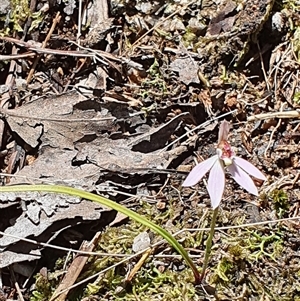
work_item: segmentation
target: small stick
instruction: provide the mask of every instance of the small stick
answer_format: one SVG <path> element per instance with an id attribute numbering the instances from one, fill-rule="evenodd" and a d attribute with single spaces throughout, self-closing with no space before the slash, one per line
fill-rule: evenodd
<path id="1" fill-rule="evenodd" d="M 77 42 L 79 45 L 80 41 L 81 32 L 82 18 L 82 0 L 79 0 L 78 18 L 78 23 L 77 27 L 78 25 L 77 32 L 78 30 L 77 35 Z"/>
<path id="2" fill-rule="evenodd" d="M 65 56 L 80 57 L 89 57 L 94 58 L 98 56 L 104 57 L 107 61 L 110 60 L 120 62 L 123 61 L 112 54 L 104 51 L 86 48 L 79 45 L 74 42 L 70 41 L 69 42 L 85 50 L 86 51 L 82 51 L 62 50 L 56 49 L 42 48 L 38 46 L 36 46 L 32 43 L 22 41 L 14 38 L 6 37 L 1 37 L 0 35 L 0 40 L 7 41 L 26 48 L 29 50 L 39 53 L 45 54 L 49 54 Z"/>
<path id="3" fill-rule="evenodd" d="M 33 56 L 36 56 L 36 53 L 32 52 L 25 52 L 27 53 L 18 54 L 4 55 L 0 55 L 0 61 L 5 61 L 12 60 L 21 59 Z"/>
<path id="4" fill-rule="evenodd" d="M 130 283 L 134 277 L 135 275 L 141 268 L 147 259 L 151 254 L 152 253 L 152 249 L 149 249 L 145 251 L 145 252 L 137 263 L 126 278 L 126 283 Z"/>
<path id="5" fill-rule="evenodd" d="M 262 52 L 260 47 L 259 42 L 257 42 L 257 46 L 259 51 L 259 55 L 261 64 L 261 67 L 265 80 L 268 90 L 270 90 L 270 84 L 268 80 L 267 74 L 265 70 L 264 63 L 262 55 Z"/>
<path id="6" fill-rule="evenodd" d="M 68 82 L 64 88 L 63 93 L 67 92 L 68 88 L 72 81 L 75 77 L 77 73 L 81 70 L 86 63 L 87 59 L 88 58 L 84 58 L 81 62 L 81 60 L 79 60 L 80 64 L 78 68 L 73 72 L 68 81 Z"/>
<path id="7" fill-rule="evenodd" d="M 9 104 L 7 100 L 10 100 L 10 98 L 12 94 L 12 90 L 15 83 L 15 79 L 18 66 L 17 65 L 16 61 L 12 61 L 10 62 L 9 73 L 4 84 L 8 86 L 8 92 L 5 93 L 1 95 L 1 98 L 0 107 L 3 108 L 7 109 Z M 15 46 L 14 45 L 12 49 L 12 53 L 13 55 L 17 54 L 17 47 Z"/>
<path id="8" fill-rule="evenodd" d="M 267 159 L 267 152 L 270 147 L 273 140 L 273 137 L 276 131 L 279 127 L 281 124 L 282 119 L 280 118 L 276 126 L 272 132 L 270 136 L 269 142 L 264 152 L 264 158 Z"/>
<path id="9" fill-rule="evenodd" d="M 15 287 L 19 297 L 20 301 L 25 301 L 21 291 L 18 283 L 16 279 L 14 271 L 12 267 L 10 267 L 10 272 L 13 279 L 12 279 L 14 283 Z"/>
<path id="10" fill-rule="evenodd" d="M 299 118 L 300 116 L 300 111 L 294 110 L 290 111 L 288 111 L 269 113 L 265 113 L 251 116 L 247 118 L 247 121 L 254 121 L 267 119 L 278 118 Z"/>
<path id="11" fill-rule="evenodd" d="M 76 256 L 73 261 L 69 267 L 67 272 L 59 285 L 56 289 L 51 298 L 50 301 L 55 300 L 60 301 L 64 301 L 66 298 L 70 289 L 69 288 L 74 284 L 81 272 L 89 257 L 86 255 L 82 255 L 82 254 Z M 98 231 L 94 237 L 91 242 L 85 241 L 81 245 L 80 249 L 86 251 L 93 251 L 98 242 L 100 237 L 100 233 Z"/>
<path id="12" fill-rule="evenodd" d="M 41 47 L 44 48 L 45 48 L 48 41 L 49 41 L 52 34 L 57 24 L 60 20 L 61 18 L 60 13 L 59 11 L 53 21 L 52 25 L 44 41 L 43 42 Z M 37 65 L 40 59 L 41 55 L 38 55 L 35 60 L 29 72 L 27 79 L 27 85 L 31 80 Z"/>

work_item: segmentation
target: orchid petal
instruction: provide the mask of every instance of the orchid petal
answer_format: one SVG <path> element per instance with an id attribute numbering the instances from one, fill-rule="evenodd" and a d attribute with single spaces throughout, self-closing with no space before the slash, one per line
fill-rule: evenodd
<path id="1" fill-rule="evenodd" d="M 235 164 L 242 168 L 243 170 L 252 176 L 258 179 L 265 181 L 266 179 L 266 177 L 261 173 L 259 169 L 254 166 L 254 165 L 247 161 L 243 159 L 238 157 L 234 157 L 233 159 Z"/>
<path id="2" fill-rule="evenodd" d="M 250 193 L 254 195 L 258 196 L 258 191 L 253 181 L 247 173 L 238 165 L 234 163 L 233 164 L 227 167 L 231 175 L 236 182 L 246 190 Z"/>
<path id="3" fill-rule="evenodd" d="M 209 176 L 207 188 L 208 191 L 210 196 L 212 207 L 214 209 L 218 207 L 221 201 L 223 195 L 225 184 L 225 175 L 224 168 L 222 162 L 218 159 L 215 163 L 211 169 Z"/>
<path id="4" fill-rule="evenodd" d="M 187 177 L 182 185 L 183 186 L 187 187 L 188 186 L 193 186 L 199 182 L 207 172 L 211 169 L 214 164 L 218 159 L 218 156 L 216 155 L 206 160 L 201 162 L 194 167 Z"/>
<path id="5" fill-rule="evenodd" d="M 222 141 L 227 141 L 228 136 L 230 128 L 230 123 L 225 120 L 224 119 L 221 123 L 219 130 L 218 137 L 218 143 L 220 143 Z"/>

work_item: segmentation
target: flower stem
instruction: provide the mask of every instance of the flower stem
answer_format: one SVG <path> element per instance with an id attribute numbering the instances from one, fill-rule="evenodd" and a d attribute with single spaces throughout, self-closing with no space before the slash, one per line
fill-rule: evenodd
<path id="1" fill-rule="evenodd" d="M 210 255 L 211 252 L 212 242 L 215 230 L 217 216 L 219 207 L 215 208 L 217 209 L 214 209 L 211 223 L 209 236 L 206 243 L 205 255 L 203 264 L 202 271 L 200 278 L 201 282 L 202 282 L 205 276 L 206 271 Z"/>

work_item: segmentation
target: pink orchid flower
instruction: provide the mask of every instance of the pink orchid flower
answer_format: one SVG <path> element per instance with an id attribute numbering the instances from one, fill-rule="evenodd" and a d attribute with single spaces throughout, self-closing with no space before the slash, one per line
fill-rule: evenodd
<path id="1" fill-rule="evenodd" d="M 193 186 L 201 180 L 208 171 L 210 171 L 208 180 L 207 189 L 210 196 L 211 202 L 213 209 L 218 207 L 222 198 L 225 186 L 225 167 L 236 182 L 251 194 L 258 196 L 258 191 L 253 181 L 249 175 L 264 181 L 266 178 L 256 167 L 249 162 L 236 156 L 234 151 L 227 141 L 230 125 L 227 121 L 223 121 L 220 126 L 218 141 L 218 145 L 216 151 L 216 155 L 196 165 L 189 174 L 185 180 L 182 186 L 186 187 Z"/>

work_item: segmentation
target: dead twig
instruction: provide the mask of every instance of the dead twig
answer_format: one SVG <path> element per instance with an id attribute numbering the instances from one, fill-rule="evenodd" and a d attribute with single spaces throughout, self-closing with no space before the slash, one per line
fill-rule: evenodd
<path id="1" fill-rule="evenodd" d="M 0 40 L 2 40 L 13 43 L 20 46 L 24 47 L 34 52 L 27 52 L 27 56 L 35 56 L 36 53 L 43 54 L 47 54 L 65 56 L 78 57 L 87 58 L 89 57 L 94 59 L 105 65 L 109 65 L 116 69 L 122 75 L 122 69 L 116 64 L 111 61 L 118 62 L 122 62 L 122 60 L 114 55 L 104 51 L 91 49 L 83 47 L 74 42 L 70 41 L 70 42 L 79 48 L 84 50 L 80 51 L 64 50 L 51 49 L 47 48 L 42 48 L 39 46 L 32 43 L 26 42 L 16 39 L 8 37 L 1 37 L 0 35 Z M 5 59 L 7 58 L 10 59 L 10 57 L 3 56 L 2 58 Z M 5 97 L 7 98 L 9 99 L 9 97 Z M 1 54 L 0 59 L 1 61 Z M 2 100 L 3 102 L 3 95 Z"/>
<path id="2" fill-rule="evenodd" d="M 15 60 L 12 60 L 10 63 L 9 72 L 5 82 L 5 84 L 8 88 L 8 91 L 2 94 L 1 99 L 0 108 L 7 109 L 8 109 L 9 101 L 11 99 L 12 95 L 13 87 L 15 84 L 15 80 L 18 67 L 18 66 Z M 3 120 L 0 120 L 0 148 L 2 148 L 4 133 L 4 129 L 5 125 Z M 17 54 L 17 50 L 16 46 L 13 46 L 12 50 L 12 54 L 15 55 Z"/>
<path id="3" fill-rule="evenodd" d="M 261 66 L 265 80 L 268 90 L 270 90 L 271 85 L 270 84 L 268 80 L 267 74 L 265 69 L 263 60 L 262 53 L 259 43 L 260 42 L 257 42 L 257 46 L 259 51 L 259 55 L 261 64 Z"/>
<path id="4" fill-rule="evenodd" d="M 80 59 L 79 61 L 80 63 L 76 70 L 74 70 L 67 83 L 64 88 L 63 93 L 67 92 L 68 88 L 72 81 L 75 77 L 77 73 L 81 70 L 86 63 L 87 59 L 88 58 L 83 58 L 85 59 Z"/>
<path id="5" fill-rule="evenodd" d="M 18 54 L 4 55 L 0 55 L 0 61 L 4 61 L 20 59 L 27 58 L 32 56 L 36 56 L 36 53 L 32 52 L 25 52 L 27 53 Z"/>
<path id="6" fill-rule="evenodd" d="M 22 41 L 14 38 L 6 37 L 1 37 L 0 35 L 0 40 L 2 40 L 13 43 L 20 46 L 27 48 L 27 49 L 38 53 L 47 54 L 66 56 L 81 57 L 90 57 L 95 58 L 96 54 L 105 56 L 108 58 L 118 60 L 117 58 L 112 55 L 100 50 L 95 51 L 94 53 L 90 53 L 87 51 L 82 51 L 62 50 L 52 49 L 46 48 L 42 48 L 32 43 Z"/>
<path id="7" fill-rule="evenodd" d="M 264 152 L 264 158 L 267 158 L 267 152 L 270 147 L 271 143 L 272 143 L 273 137 L 275 133 L 281 124 L 282 119 L 280 118 L 276 126 L 272 132 L 270 136 L 269 142 Z M 280 110 L 282 113 L 283 107 L 284 109 L 284 105 L 283 103 Z"/>
<path id="8" fill-rule="evenodd" d="M 152 253 L 152 249 L 147 249 L 140 259 L 136 264 L 134 267 L 127 276 L 125 281 L 128 283 L 130 283 L 135 275 L 141 268 L 145 262 L 151 254 Z"/>
<path id="9" fill-rule="evenodd" d="M 21 291 L 18 283 L 16 279 L 14 271 L 12 267 L 10 267 L 10 271 L 12 278 L 13 281 L 17 292 L 19 297 L 19 300 L 21 301 L 25 301 L 23 295 Z"/>
<path id="10" fill-rule="evenodd" d="M 8 86 L 8 92 L 4 93 L 1 98 L 2 98 L 0 106 L 2 108 L 8 108 L 8 104 L 7 100 L 9 100 L 12 94 L 12 87 L 14 86 L 15 80 L 15 75 L 17 71 L 17 65 L 15 61 L 11 61 L 8 75 L 5 82 L 5 85 Z M 17 48 L 14 46 L 12 50 L 12 54 L 15 55 L 17 54 Z"/>
<path id="11" fill-rule="evenodd" d="M 60 13 L 61 12 L 58 12 L 55 17 L 53 21 L 52 25 L 44 41 L 43 42 L 41 47 L 44 48 L 45 48 L 56 26 L 59 22 L 61 18 Z M 30 82 L 35 70 L 38 63 L 40 59 L 41 55 L 38 55 L 35 60 L 31 68 L 27 77 L 27 84 Z"/>
<path id="12" fill-rule="evenodd" d="M 69 287 L 73 285 L 77 279 L 81 272 L 88 259 L 88 255 L 84 255 L 80 254 L 82 255 L 77 255 L 69 267 L 67 272 L 59 285 L 53 294 L 50 300 L 63 301 L 65 300 L 69 291 Z M 81 244 L 80 250 L 88 251 L 92 251 L 95 247 L 97 244 L 100 237 L 100 233 L 98 232 L 94 237 L 91 242 L 85 241 Z"/>
<path id="13" fill-rule="evenodd" d="M 280 118 L 276 126 L 273 130 L 270 136 L 269 142 L 264 152 L 264 157 L 266 160 L 267 156 L 267 152 L 270 147 L 271 144 L 273 140 L 273 137 L 275 133 L 281 124 L 282 119 Z"/>
<path id="14" fill-rule="evenodd" d="M 283 119 L 292 118 L 299 118 L 300 116 L 300 112 L 296 110 L 291 110 L 293 111 L 274 112 L 270 113 L 266 113 L 254 115 L 247 118 L 248 123 L 249 122 L 253 121 L 269 119 L 276 118 L 285 118 Z"/>
<path id="15" fill-rule="evenodd" d="M 78 16 L 77 29 L 77 42 L 79 45 L 80 41 L 81 32 L 82 18 L 82 0 L 79 0 Z"/>

